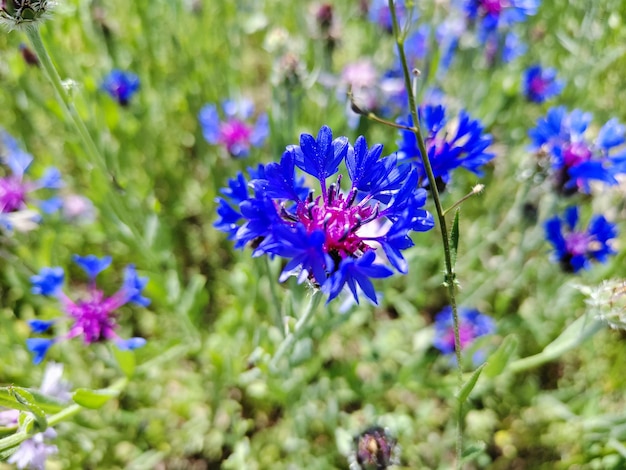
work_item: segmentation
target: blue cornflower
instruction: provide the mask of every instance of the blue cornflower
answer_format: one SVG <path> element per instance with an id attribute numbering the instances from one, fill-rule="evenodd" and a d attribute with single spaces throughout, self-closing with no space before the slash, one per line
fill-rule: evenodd
<path id="1" fill-rule="evenodd" d="M 561 106 L 549 109 L 545 117 L 538 119 L 537 126 L 528 132 L 532 142 L 531 149 L 550 157 L 555 186 L 558 192 L 568 195 L 579 191 L 587 194 L 590 190 L 590 181 L 600 181 L 610 185 L 618 184 L 615 175 L 626 171 L 622 164 L 626 156 L 624 148 L 626 128 L 615 119 L 608 120 L 599 131 L 595 141 L 590 141 L 586 135 L 588 127 L 592 119 L 592 115 L 577 109 L 568 114 L 566 107 Z"/>
<path id="2" fill-rule="evenodd" d="M 495 331 L 495 324 L 492 318 L 479 312 L 477 309 L 469 309 L 461 308 L 458 310 L 459 322 L 459 336 L 461 349 L 468 347 L 476 338 L 490 334 Z M 451 306 L 447 306 L 435 316 L 435 336 L 433 342 L 434 347 L 444 354 L 451 354 L 455 352 L 455 343 L 453 313 Z M 480 362 L 480 351 L 474 358 L 474 362 Z"/>
<path id="3" fill-rule="evenodd" d="M 254 106 L 251 101 L 243 99 L 238 101 L 229 100 L 223 101 L 222 108 L 226 118 L 224 121 L 220 121 L 219 113 L 216 106 L 212 104 L 205 105 L 200 111 L 198 117 L 205 140 L 209 143 L 215 145 L 222 145 L 232 157 L 247 157 L 252 146 L 259 147 L 263 145 L 269 134 L 269 121 L 266 113 L 259 115 L 255 124 L 249 123 L 254 113 Z"/>
<path id="4" fill-rule="evenodd" d="M 107 93 L 121 105 L 126 107 L 129 103 L 131 98 L 138 90 L 140 85 L 140 81 L 138 76 L 131 72 L 123 71 L 118 69 L 114 69 L 109 74 L 105 76 L 101 85 L 101 89 Z"/>
<path id="5" fill-rule="evenodd" d="M 382 145 L 368 147 L 364 137 L 358 137 L 353 148 L 345 137 L 333 138 L 331 129 L 324 125 L 316 138 L 302 133 L 299 146 L 288 146 L 279 163 L 271 163 L 256 171 L 249 182 L 241 173 L 221 193 L 226 197 L 218 199 L 218 220 L 214 226 L 228 234 L 238 248 L 251 244 L 255 255 L 281 256 L 289 260 L 281 275 L 280 281 L 296 273 L 300 282 L 307 280 L 327 293 L 329 302 L 347 287 L 358 303 L 358 290 L 362 291 L 371 301 L 376 302 L 376 295 L 370 279 L 390 276 L 393 270 L 376 260 L 376 247 L 380 247 L 393 267 L 401 273 L 407 273 L 407 264 L 401 252 L 414 244 L 409 237 L 410 231 L 426 231 L 434 226 L 432 215 L 423 209 L 427 195 L 425 190 L 417 188 L 417 171 L 406 165 L 398 166 L 395 154 L 381 159 Z M 303 179 L 296 177 L 295 167 L 319 180 L 320 192 L 316 197 L 313 190 L 303 186 Z M 328 178 L 337 174 L 343 162 L 351 182 L 348 191 L 341 191 L 342 175 L 338 175 L 335 182 L 327 186 Z"/>
<path id="6" fill-rule="evenodd" d="M 149 279 L 143 277 L 138 277 L 134 265 L 128 265 L 125 270 L 123 286 L 111 297 L 105 297 L 104 292 L 96 286 L 96 277 L 111 264 L 111 257 L 99 258 L 93 255 L 83 257 L 76 255 L 72 259 L 87 275 L 89 279 L 86 295 L 77 301 L 71 300 L 62 290 L 65 274 L 61 267 L 42 268 L 39 274 L 31 277 L 32 293 L 41 295 L 56 297 L 61 303 L 66 314 L 72 322 L 68 332 L 64 335 L 53 339 L 41 338 L 32 338 L 27 340 L 27 347 L 34 355 L 33 361 L 36 365 L 43 360 L 50 347 L 56 342 L 82 336 L 85 344 L 109 340 L 113 340 L 120 349 L 135 349 L 145 345 L 145 339 L 136 337 L 126 340 L 121 339 L 115 331 L 117 327 L 117 315 L 116 310 L 127 303 L 132 303 L 144 307 L 150 304 L 150 300 L 142 296 L 142 292 Z M 44 333 L 50 329 L 56 320 L 33 320 L 28 323 L 34 333 Z"/>
<path id="7" fill-rule="evenodd" d="M 20 221 L 26 222 L 25 217 L 33 221 L 29 226 L 38 221 L 39 215 L 35 212 L 28 210 L 29 204 L 34 203 L 44 212 L 52 211 L 55 206 L 48 203 L 56 198 L 42 201 L 31 199 L 30 193 L 42 189 L 49 189 L 56 190 L 61 188 L 63 184 L 59 170 L 53 167 L 47 168 L 42 177 L 37 180 L 29 180 L 24 177 L 33 160 L 32 156 L 20 148 L 16 140 L 0 128 L 0 163 L 6 165 L 10 171 L 0 178 L 0 225 L 10 230 L 14 228 L 20 229 Z"/>
<path id="8" fill-rule="evenodd" d="M 451 172 L 458 167 L 462 167 L 478 175 L 482 175 L 480 168 L 492 159 L 495 155 L 486 151 L 492 141 L 491 136 L 484 133 L 484 129 L 479 120 L 472 119 L 465 111 L 460 111 L 456 128 L 453 133 L 448 128 L 448 120 L 446 116 L 446 109 L 443 105 L 427 104 L 420 107 L 419 111 L 420 121 L 425 131 L 424 136 L 429 159 L 436 179 L 445 185 L 449 182 Z M 400 135 L 398 157 L 400 161 L 413 163 L 418 172 L 420 186 L 428 187 L 427 176 L 421 159 L 416 137 L 412 131 L 400 130 Z M 400 124 L 412 127 L 414 123 L 410 114 L 406 122 L 399 121 Z"/>
<path id="9" fill-rule="evenodd" d="M 617 236 L 617 229 L 615 225 L 606 220 L 605 216 L 599 215 L 593 216 L 586 231 L 575 231 L 579 218 L 578 208 L 574 206 L 567 208 L 564 214 L 565 230 L 563 230 L 562 221 L 558 216 L 549 219 L 545 224 L 546 237 L 555 249 L 555 257 L 565 272 L 577 272 L 581 269 L 589 269 L 593 260 L 605 262 L 610 255 L 614 255 L 615 251 L 610 246 L 610 240 Z"/>
<path id="10" fill-rule="evenodd" d="M 562 91 L 564 84 L 562 81 L 557 79 L 557 71 L 553 68 L 544 68 L 537 64 L 528 67 L 524 72 L 523 77 L 523 93 L 527 100 L 536 103 L 542 103 L 551 98 L 557 95 Z"/>
<path id="11" fill-rule="evenodd" d="M 393 31 L 393 26 L 391 13 L 389 9 L 389 5 L 388 0 L 372 0 L 368 12 L 368 19 L 372 22 L 378 24 L 381 28 L 390 33 Z M 394 2 L 399 26 L 404 24 L 404 23 L 407 12 L 404 0 L 397 0 Z"/>

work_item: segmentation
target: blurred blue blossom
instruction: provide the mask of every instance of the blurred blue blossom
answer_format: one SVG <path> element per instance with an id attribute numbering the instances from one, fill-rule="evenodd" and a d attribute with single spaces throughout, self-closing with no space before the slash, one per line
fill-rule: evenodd
<path id="1" fill-rule="evenodd" d="M 331 129 L 323 125 L 316 137 L 302 133 L 299 146 L 288 146 L 279 163 L 271 163 L 254 171 L 250 182 L 240 173 L 221 193 L 226 197 L 218 199 L 218 220 L 214 226 L 228 234 L 238 248 L 251 244 L 254 249 L 253 255 L 280 256 L 289 259 L 280 277 L 281 282 L 294 273 L 300 282 L 307 280 L 327 293 L 329 302 L 347 287 L 357 302 L 360 289 L 370 301 L 377 302 L 376 295 L 370 278 L 389 277 L 394 272 L 378 260 L 376 246 L 381 247 L 391 265 L 401 273 L 407 273 L 408 265 L 401 252 L 414 245 L 409 236 L 410 231 L 429 231 L 434 225 L 433 216 L 422 208 L 426 200 L 426 191 L 417 187 L 417 171 L 409 166 L 398 166 L 395 154 L 381 159 L 382 145 L 367 146 L 365 138 L 359 137 L 352 148 L 346 137 L 333 138 Z M 320 193 L 316 197 L 313 190 L 303 186 L 303 180 L 296 177 L 296 167 L 319 181 Z M 327 186 L 327 179 L 337 173 L 344 162 L 351 183 L 348 191 L 341 191 L 342 175 L 337 175 L 336 181 Z"/>
<path id="2" fill-rule="evenodd" d="M 118 69 L 114 69 L 109 74 L 105 76 L 101 85 L 101 89 L 107 93 L 121 105 L 126 106 L 128 105 L 132 97 L 138 90 L 140 85 L 140 81 L 138 76 L 131 72 L 123 71 Z"/>
<path id="3" fill-rule="evenodd" d="M 378 24 L 381 28 L 390 33 L 393 31 L 392 15 L 389 9 L 389 4 L 388 0 L 372 0 L 369 6 L 368 13 L 368 19 L 372 22 Z M 407 12 L 404 0 L 394 0 L 398 23 L 401 27 L 404 23 Z"/>
<path id="4" fill-rule="evenodd" d="M 593 115 L 577 109 L 569 113 L 564 106 L 549 109 L 546 116 L 538 119 L 536 127 L 528 131 L 532 142 L 531 148 L 541 154 L 549 156 L 556 189 L 560 192 L 567 195 L 579 192 L 590 193 L 590 181 L 598 181 L 611 185 L 618 184 L 615 175 L 625 171 L 626 152 L 624 148 L 626 128 L 615 119 L 608 120 L 600 130 L 595 140 L 591 141 L 586 134 Z"/>
<path id="5" fill-rule="evenodd" d="M 266 113 L 259 115 L 255 123 L 250 122 L 254 112 L 254 106 L 251 101 L 243 99 L 238 101 L 230 100 L 223 101 L 222 108 L 226 119 L 221 122 L 216 105 L 206 104 L 200 111 L 198 117 L 205 140 L 210 144 L 223 146 L 231 156 L 239 158 L 248 156 L 251 146 L 258 147 L 263 145 L 269 134 L 269 122 Z"/>
<path id="6" fill-rule="evenodd" d="M 33 157 L 19 147 L 17 141 L 6 132 L 0 128 L 0 163 L 8 168 L 4 175 L 0 177 L 0 225 L 9 230 L 15 229 L 20 230 L 26 230 L 39 220 L 38 213 L 28 209 L 30 205 L 35 204 L 42 212 L 52 212 L 58 208 L 53 204 L 49 203 L 55 199 L 43 200 L 31 199 L 30 193 L 42 189 L 58 190 L 63 184 L 59 170 L 53 167 L 46 169 L 42 177 L 36 180 L 30 180 L 26 178 L 26 174 L 33 161 Z M 26 224 L 27 220 L 31 220 L 32 224 Z"/>
<path id="7" fill-rule="evenodd" d="M 63 292 L 64 272 L 60 267 L 42 268 L 39 274 L 31 277 L 32 290 L 34 294 L 57 297 L 72 324 L 65 335 L 53 339 L 41 338 L 31 338 L 27 340 L 27 347 L 34 355 L 33 361 L 36 365 L 43 360 L 50 347 L 56 342 L 82 336 L 85 344 L 109 340 L 113 340 L 120 349 L 135 349 L 144 345 L 146 341 L 142 338 L 121 339 L 115 331 L 118 327 L 116 310 L 127 303 L 133 303 L 140 306 L 149 306 L 150 300 L 142 296 L 142 292 L 149 279 L 143 277 L 138 277 L 134 265 L 128 265 L 125 270 L 123 285 L 116 293 L 109 297 L 105 297 L 104 292 L 97 288 L 95 280 L 98 274 L 111 264 L 111 257 L 99 258 L 93 255 L 83 257 L 75 255 L 73 259 L 89 277 L 89 282 L 85 296 L 74 302 Z M 45 333 L 57 320 L 31 320 L 29 324 L 33 333 Z"/>
<path id="8" fill-rule="evenodd" d="M 523 87 L 523 93 L 527 100 L 536 103 L 542 103 L 551 98 L 557 95 L 562 91 L 564 84 L 561 80 L 557 79 L 557 71 L 553 68 L 544 68 L 537 64 L 528 67 L 524 72 L 522 85 Z"/>
<path id="9" fill-rule="evenodd" d="M 482 175 L 480 168 L 494 158 L 494 154 L 486 152 L 492 141 L 490 134 L 484 134 L 484 128 L 479 120 L 472 119 L 464 110 L 460 112 L 456 123 L 452 129 L 446 115 L 446 107 L 440 104 L 427 104 L 419 107 L 419 115 L 424 134 L 425 145 L 435 178 L 443 185 L 449 183 L 451 172 L 457 168 L 462 167 L 478 175 Z M 424 187 L 428 186 L 427 175 L 423 165 L 415 135 L 412 131 L 400 130 L 398 158 L 401 162 L 411 163 L 418 171 L 419 184 Z M 408 115 L 407 121 L 399 121 L 400 124 L 410 127 L 414 126 L 412 116 Z"/>
<path id="10" fill-rule="evenodd" d="M 592 218 L 586 231 L 575 230 L 579 220 L 579 214 L 578 207 L 574 206 L 566 209 L 563 222 L 557 215 L 545 222 L 546 239 L 553 245 L 555 252 L 555 257 L 565 272 L 577 272 L 582 269 L 589 269 L 593 260 L 601 262 L 605 262 L 609 256 L 615 254 L 609 241 L 617 236 L 617 229 L 614 223 L 610 223 L 603 215 L 596 215 Z"/>
<path id="11" fill-rule="evenodd" d="M 479 312 L 477 309 L 467 309 L 461 308 L 458 310 L 459 322 L 459 334 L 461 349 L 468 347 L 476 338 L 490 334 L 495 331 L 495 323 L 492 318 Z M 433 342 L 434 347 L 444 354 L 453 354 L 455 351 L 455 343 L 453 313 L 451 306 L 447 306 L 435 316 L 435 336 Z M 478 351 L 474 358 L 474 362 L 480 362 L 481 355 Z"/>

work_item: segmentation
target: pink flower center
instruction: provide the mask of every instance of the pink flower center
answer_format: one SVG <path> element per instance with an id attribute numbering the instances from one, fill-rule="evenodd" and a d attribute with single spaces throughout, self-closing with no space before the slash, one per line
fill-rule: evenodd
<path id="1" fill-rule="evenodd" d="M 577 232 L 573 232 L 564 236 L 565 240 L 567 252 L 573 256 L 577 256 L 584 255 L 588 252 L 590 243 L 592 241 L 590 236 L 585 233 Z"/>
<path id="2" fill-rule="evenodd" d="M 299 221 L 303 223 L 309 233 L 315 230 L 324 230 L 325 236 L 324 250 L 331 255 L 335 254 L 343 258 L 360 254 L 370 249 L 362 237 L 357 234 L 358 230 L 366 224 L 378 217 L 378 206 L 368 205 L 366 198 L 356 205 L 356 189 L 345 195 L 339 189 L 341 178 L 340 176 L 337 183 L 330 186 L 325 199 L 319 197 L 313 200 L 311 195 L 306 201 L 299 203 L 296 212 Z"/>
<path id="3" fill-rule="evenodd" d="M 579 165 L 590 160 L 593 154 L 586 144 L 582 142 L 575 142 L 565 147 L 563 154 L 564 162 L 565 166 L 569 168 Z"/>
<path id="4" fill-rule="evenodd" d="M 0 213 L 5 213 L 17 211 L 24 206 L 26 197 L 26 188 L 19 178 L 13 176 L 9 176 L 4 178 L 0 178 Z"/>
<path id="5" fill-rule="evenodd" d="M 471 343 L 475 338 L 473 326 L 461 325 L 459 327 L 459 337 L 460 341 L 461 349 L 463 349 Z M 454 352 L 455 346 L 455 342 L 454 329 L 451 325 L 448 329 L 445 335 L 445 341 L 449 348 Z"/>
<path id="6" fill-rule="evenodd" d="M 548 82 L 540 77 L 541 76 L 536 76 L 530 81 L 529 88 L 533 94 L 538 95 L 543 95 L 548 87 Z"/>
<path id="7" fill-rule="evenodd" d="M 112 315 L 112 305 L 110 305 L 110 299 L 105 299 L 103 292 L 97 289 L 92 289 L 88 298 L 74 303 L 67 304 L 67 312 L 75 321 L 71 328 L 69 335 L 71 337 L 82 335 L 86 344 L 90 344 L 96 342 L 113 338 L 115 335 L 114 330 L 116 326 L 115 315 Z"/>
<path id="8" fill-rule="evenodd" d="M 504 0 L 481 0 L 480 2 L 482 7 L 487 14 L 499 15 L 504 8 L 508 6 L 508 1 Z"/>
<path id="9" fill-rule="evenodd" d="M 232 154 L 238 154 L 248 149 L 250 145 L 250 139 L 252 132 L 252 130 L 250 126 L 238 119 L 231 119 L 230 121 L 224 122 L 220 125 L 220 134 L 219 139 L 222 144 L 226 146 L 227 150 Z"/>

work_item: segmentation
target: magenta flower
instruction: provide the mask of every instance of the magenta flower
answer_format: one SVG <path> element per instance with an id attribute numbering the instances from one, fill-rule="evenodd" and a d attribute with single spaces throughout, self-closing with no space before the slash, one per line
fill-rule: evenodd
<path id="1" fill-rule="evenodd" d="M 226 100 L 222 106 L 226 119 L 221 122 L 216 105 L 206 104 L 200 111 L 198 117 L 205 140 L 210 144 L 223 146 L 231 156 L 238 158 L 247 157 L 251 147 L 259 147 L 263 145 L 269 134 L 269 122 L 266 114 L 259 115 L 255 123 L 251 123 L 250 120 L 254 112 L 254 105 L 248 100 L 233 101 Z"/>
<path id="2" fill-rule="evenodd" d="M 98 258 L 92 254 L 84 257 L 74 255 L 74 261 L 90 276 L 86 295 L 78 301 L 71 300 L 61 289 L 64 279 L 64 271 L 61 267 L 43 268 L 39 274 L 31 277 L 32 293 L 57 297 L 72 324 L 67 334 L 53 339 L 41 338 L 32 338 L 27 340 L 27 348 L 34 353 L 33 363 L 38 364 L 43 360 L 49 348 L 56 342 L 82 336 L 85 344 L 109 340 L 113 340 L 120 349 L 135 349 L 145 345 L 145 339 L 136 337 L 126 340 L 121 339 L 117 334 L 117 309 L 129 302 L 145 307 L 151 302 L 141 294 L 148 281 L 147 278 L 138 276 L 133 265 L 128 265 L 125 271 L 123 286 L 111 297 L 106 297 L 103 291 L 97 288 L 95 281 L 96 276 L 111 264 L 111 257 Z M 54 324 L 56 320 L 31 320 L 29 325 L 34 333 L 44 333 Z"/>

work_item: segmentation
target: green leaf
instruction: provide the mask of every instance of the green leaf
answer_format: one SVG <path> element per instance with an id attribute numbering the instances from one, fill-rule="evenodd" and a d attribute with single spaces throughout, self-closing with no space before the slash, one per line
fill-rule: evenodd
<path id="1" fill-rule="evenodd" d="M 36 426 L 39 431 L 44 431 L 48 426 L 47 419 L 44 411 L 35 403 L 35 399 L 32 394 L 25 389 L 18 387 L 13 387 L 11 391 L 16 400 L 28 408 L 34 417 Z"/>
<path id="2" fill-rule="evenodd" d="M 134 352 L 130 350 L 122 350 L 115 346 L 111 349 L 113 349 L 113 354 L 121 371 L 129 378 L 133 375 L 136 365 L 136 361 Z"/>
<path id="3" fill-rule="evenodd" d="M 98 390 L 82 389 L 77 389 L 72 396 L 74 402 L 83 407 L 93 409 L 99 409 L 111 399 L 119 396 L 119 390 L 102 389 Z"/>
<path id="4" fill-rule="evenodd" d="M 460 210 L 458 207 L 455 212 L 455 215 L 450 235 L 450 243 L 451 255 L 452 267 L 454 268 L 457 259 L 459 238 L 460 234 L 459 229 L 459 224 Z"/>
<path id="5" fill-rule="evenodd" d="M 463 385 L 460 391 L 458 396 L 458 400 L 460 403 L 464 403 L 475 386 L 481 373 L 484 368 L 486 364 L 483 364 L 475 370 L 472 374 L 468 381 Z"/>
<path id="6" fill-rule="evenodd" d="M 468 446 L 462 453 L 461 462 L 466 463 L 470 462 L 477 458 L 480 454 L 484 452 L 486 448 L 486 444 L 482 441 L 478 441 Z"/>
<path id="7" fill-rule="evenodd" d="M 504 338 L 504 339 L 496 351 L 490 355 L 484 370 L 485 374 L 490 378 L 493 378 L 501 374 L 517 349 L 519 343 L 517 336 L 511 334 Z"/>

